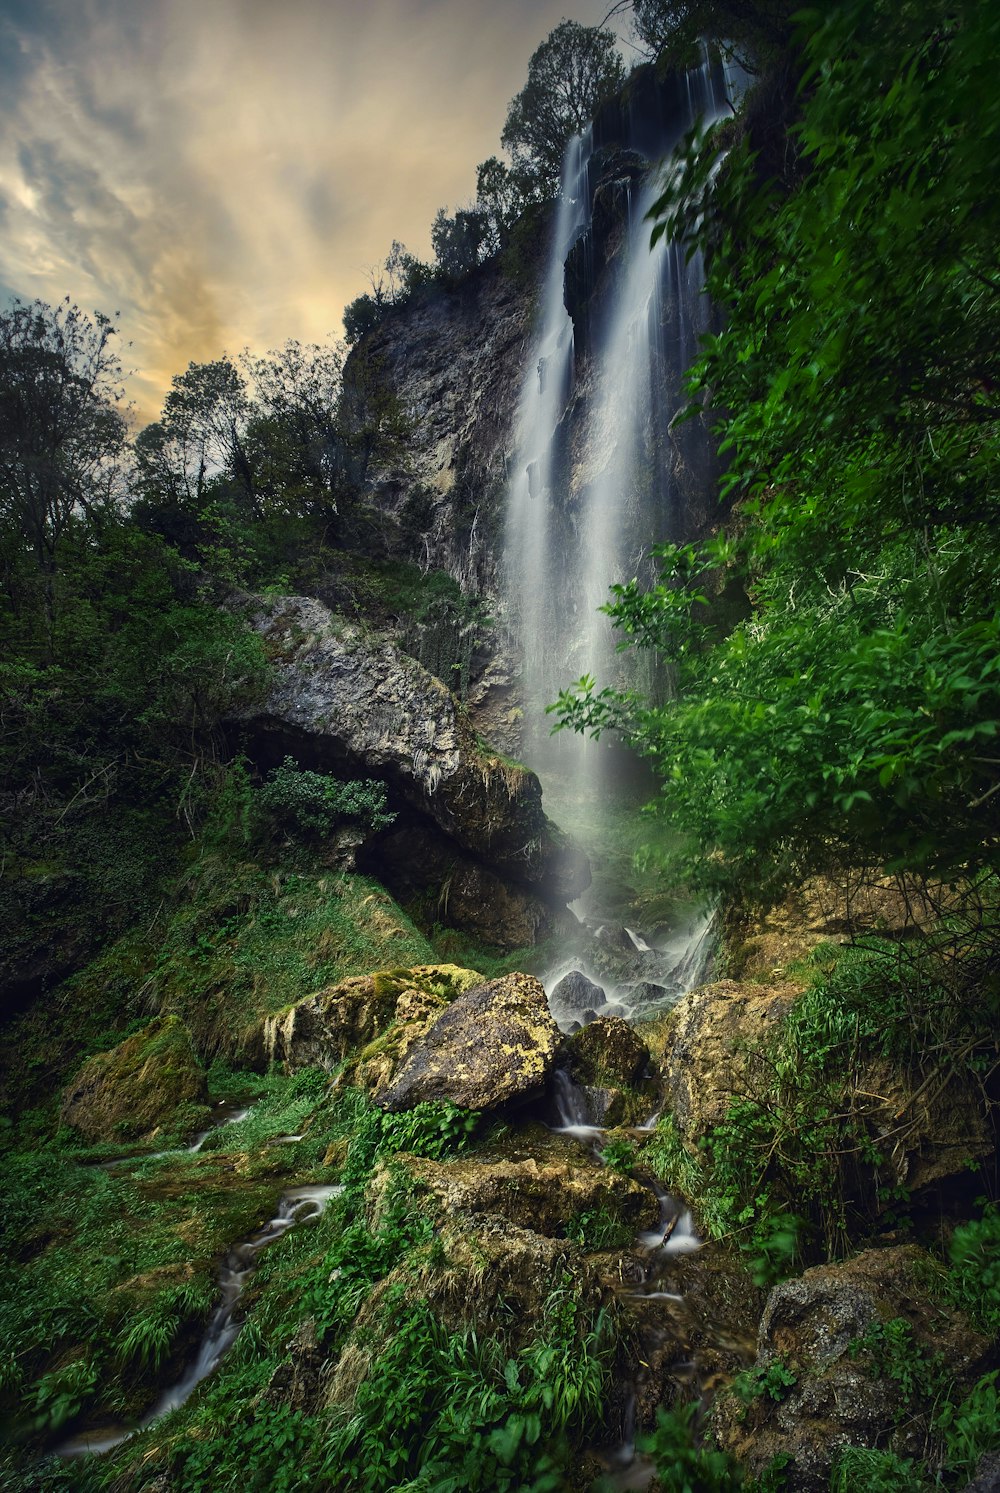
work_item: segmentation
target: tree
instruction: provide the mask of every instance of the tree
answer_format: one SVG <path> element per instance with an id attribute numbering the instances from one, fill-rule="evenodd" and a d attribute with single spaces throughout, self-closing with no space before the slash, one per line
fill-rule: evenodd
<path id="1" fill-rule="evenodd" d="M 485 220 L 487 253 L 492 254 L 504 245 L 518 219 L 530 204 L 539 200 L 537 180 L 522 167 L 510 167 L 497 156 L 492 156 L 477 167 L 477 187 L 476 208 Z"/>
<path id="2" fill-rule="evenodd" d="M 53 582 L 66 532 L 78 518 L 94 515 L 114 499 L 126 437 L 126 422 L 121 410 L 121 367 L 113 346 L 115 327 L 111 319 L 97 312 L 92 319 L 67 300 L 54 309 L 38 300 L 29 306 L 17 301 L 0 316 L 0 534 L 8 596 L 14 602 L 15 579 L 26 551 L 43 578 L 46 620 L 51 631 L 54 591 Z"/>
<path id="3" fill-rule="evenodd" d="M 752 67 L 754 60 L 783 49 L 789 41 L 791 17 L 799 8 L 795 0 L 633 0 L 634 33 L 652 57 L 665 59 L 676 66 L 688 66 L 695 60 L 705 37 L 738 54 L 741 62 Z"/>
<path id="4" fill-rule="evenodd" d="M 563 19 L 533 54 L 529 62 L 527 83 L 509 104 L 501 142 L 511 151 L 515 167 L 526 172 L 549 197 L 558 186 L 564 149 L 571 138 L 587 128 L 599 104 L 622 87 L 626 73 L 613 35 L 600 27 L 588 27 Z"/>
<path id="5" fill-rule="evenodd" d="M 345 348 L 339 343 L 304 345 L 292 338 L 281 348 L 258 358 L 245 351 L 240 360 L 249 377 L 253 391 L 252 418 L 247 431 L 246 443 L 262 503 L 286 513 L 335 512 L 340 436 L 339 416 Z"/>
<path id="6" fill-rule="evenodd" d="M 438 272 L 446 278 L 463 276 L 478 265 L 489 253 L 489 224 L 484 214 L 474 208 L 457 210 L 453 217 L 449 217 L 445 208 L 440 208 L 430 231 Z"/>

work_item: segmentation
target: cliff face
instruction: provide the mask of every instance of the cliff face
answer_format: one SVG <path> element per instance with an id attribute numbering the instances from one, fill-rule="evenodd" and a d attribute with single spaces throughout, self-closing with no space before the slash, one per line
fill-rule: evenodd
<path id="1" fill-rule="evenodd" d="M 351 353 L 344 376 L 362 418 L 370 416 L 376 399 L 395 400 L 407 432 L 395 459 L 369 469 L 366 500 L 397 524 L 404 555 L 428 569 L 448 570 L 470 594 L 496 594 L 506 485 L 519 393 L 532 338 L 533 275 L 511 277 L 496 260 L 471 275 L 456 290 L 427 289 L 396 309 Z"/>

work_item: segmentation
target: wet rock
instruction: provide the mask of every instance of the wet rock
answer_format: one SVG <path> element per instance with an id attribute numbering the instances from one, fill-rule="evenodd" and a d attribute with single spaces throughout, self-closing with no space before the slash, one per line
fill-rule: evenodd
<path id="1" fill-rule="evenodd" d="M 112 1142 L 144 1138 L 163 1128 L 192 1132 L 207 1120 L 209 1113 L 204 1072 L 195 1054 L 188 1029 L 177 1016 L 161 1016 L 111 1050 L 90 1058 L 65 1090 L 60 1113 L 61 1120 L 81 1132 L 90 1141 Z"/>
<path id="2" fill-rule="evenodd" d="M 622 951 L 633 956 L 637 951 L 636 945 L 627 929 L 622 924 L 604 924 L 595 932 L 595 940 L 611 949 Z"/>
<path id="3" fill-rule="evenodd" d="M 650 981 L 638 981 L 621 992 L 637 1008 L 661 1009 L 679 1000 L 683 992 L 680 986 L 676 984 L 669 985 Z"/>
<path id="4" fill-rule="evenodd" d="M 620 1087 L 634 1084 L 648 1065 L 650 1054 L 645 1044 L 628 1022 L 619 1017 L 599 1016 L 570 1038 L 567 1044 L 567 1056 L 575 1078 L 580 1083 Z"/>
<path id="5" fill-rule="evenodd" d="M 364 863 L 402 904 L 409 905 L 414 898 L 434 898 L 436 916 L 448 925 L 472 934 L 478 941 L 504 949 L 524 948 L 535 944 L 575 921 L 568 910 L 545 901 L 535 890 L 503 879 L 471 856 L 466 855 L 442 835 L 421 824 L 412 822 L 399 825 L 380 837 Z"/>
<path id="6" fill-rule="evenodd" d="M 290 751 L 322 769 L 385 780 L 393 799 L 424 815 L 447 836 L 499 874 L 517 883 L 543 887 L 554 899 L 570 900 L 590 884 L 587 858 L 543 815 L 539 780 L 531 771 L 484 750 L 454 696 L 443 684 L 388 638 L 342 620 L 316 599 L 306 597 L 248 598 L 241 606 L 247 620 L 260 636 L 273 664 L 273 682 L 265 702 L 238 720 L 259 761 L 278 762 Z"/>
<path id="7" fill-rule="evenodd" d="M 584 1214 L 602 1211 L 636 1231 L 654 1226 L 658 1217 L 658 1205 L 649 1190 L 630 1178 L 603 1167 L 585 1153 L 579 1162 L 535 1159 L 499 1160 L 460 1159 L 442 1163 L 409 1157 L 402 1160 L 409 1175 L 430 1192 L 440 1212 L 453 1218 L 460 1214 L 496 1214 L 517 1226 L 550 1237 L 565 1237 L 567 1226 Z M 374 1222 L 377 1218 L 380 1192 L 377 1172 L 368 1193 Z"/>
<path id="8" fill-rule="evenodd" d="M 789 1493 L 825 1493 L 836 1454 L 847 1445 L 888 1447 L 901 1456 L 920 1455 L 936 1403 L 935 1373 L 919 1371 L 918 1352 L 961 1385 L 980 1377 L 991 1345 L 959 1313 L 928 1299 L 928 1282 L 940 1268 L 915 1244 L 866 1251 L 845 1263 L 819 1266 L 773 1288 L 760 1323 L 755 1369 L 763 1374 L 777 1364 L 796 1376 L 778 1401 L 766 1392 L 748 1405 L 732 1390 L 717 1398 L 712 1422 L 720 1444 L 757 1473 L 779 1452 L 791 1458 L 786 1476 Z M 916 1369 L 912 1394 L 907 1397 L 898 1378 L 885 1370 L 884 1326 L 891 1322 L 905 1333 L 903 1352 Z"/>
<path id="9" fill-rule="evenodd" d="M 427 1099 L 446 1099 L 467 1109 L 486 1110 L 539 1094 L 554 1060 L 560 1033 L 548 1009 L 543 986 L 532 975 L 511 974 L 473 988 L 454 1001 L 414 1043 L 394 1080 L 377 1097 L 382 1107 L 390 1111 L 406 1110 Z"/>
<path id="10" fill-rule="evenodd" d="M 448 1001 L 483 980 L 477 972 L 446 964 L 391 970 L 349 979 L 307 997 L 264 1021 L 263 1044 L 266 1061 L 283 1063 L 288 1070 L 309 1066 L 332 1072 L 345 1058 L 383 1035 L 394 1025 L 421 1028 L 440 1013 Z"/>
<path id="11" fill-rule="evenodd" d="M 585 1085 L 583 1089 L 591 1122 L 603 1128 L 638 1125 L 649 1111 L 649 1101 L 628 1088 Z"/>
<path id="12" fill-rule="evenodd" d="M 595 1015 L 604 1018 L 612 1018 L 627 1019 L 627 1012 L 625 1007 L 618 1003 L 609 1003 L 602 1007 Z"/>
<path id="13" fill-rule="evenodd" d="M 564 976 L 554 987 L 551 994 L 551 1000 L 557 1005 L 567 1010 L 586 1011 L 604 1003 L 605 993 L 603 989 L 578 970 L 573 970 Z"/>

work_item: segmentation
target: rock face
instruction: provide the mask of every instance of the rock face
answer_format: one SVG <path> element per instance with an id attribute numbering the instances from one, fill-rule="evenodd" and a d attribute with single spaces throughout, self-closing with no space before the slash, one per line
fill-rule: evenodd
<path id="1" fill-rule="evenodd" d="M 338 619 L 319 600 L 287 596 L 273 601 L 252 597 L 246 607 L 248 620 L 261 636 L 275 669 L 274 683 L 264 704 L 239 723 L 259 759 L 271 766 L 291 750 L 309 765 L 354 776 L 379 777 L 388 785 L 392 801 L 424 816 L 455 844 L 504 878 L 543 891 L 558 902 L 571 899 L 590 883 L 586 858 L 546 819 L 541 806 L 541 789 L 536 775 L 483 749 L 450 690 L 389 640 Z"/>
<path id="2" fill-rule="evenodd" d="M 560 1034 L 550 1014 L 542 985 L 530 975 L 511 974 L 475 987 L 454 1001 L 413 1044 L 392 1082 L 377 1097 L 382 1107 L 390 1111 L 409 1109 L 423 1101 L 446 1099 L 468 1109 L 488 1110 L 539 1094 L 553 1063 Z"/>
<path id="3" fill-rule="evenodd" d="M 425 823 L 411 821 L 399 823 L 379 838 L 371 854 L 362 857 L 362 864 L 378 877 L 400 903 L 408 906 L 415 900 L 432 898 L 434 919 L 468 932 L 481 941 L 501 948 L 514 949 L 534 945 L 563 926 L 576 924 L 570 912 L 543 899 L 537 891 L 502 878 Z"/>
<path id="4" fill-rule="evenodd" d="M 788 1011 L 801 987 L 790 983 L 768 986 L 724 980 L 691 991 L 679 1001 L 671 1015 L 671 1033 L 664 1061 L 666 1084 L 673 1116 L 685 1136 L 696 1139 L 724 1120 L 731 1098 L 748 1092 L 748 1083 L 757 1075 L 754 1061 L 745 1044 L 763 1039 Z M 761 1067 L 759 1077 L 766 1084 L 766 1069 Z"/>
<path id="5" fill-rule="evenodd" d="M 495 592 L 503 505 L 516 409 L 530 346 L 535 274 L 512 277 L 495 261 L 471 275 L 456 290 L 428 289 L 394 312 L 352 352 L 345 368 L 345 387 L 356 395 L 360 419 L 372 419 L 372 398 L 390 393 L 412 426 L 402 454 L 368 472 L 368 500 L 398 525 L 409 558 L 449 572 L 470 592 Z"/>
<path id="6" fill-rule="evenodd" d="M 940 1305 L 933 1318 L 927 1312 L 927 1282 L 937 1267 L 915 1244 L 867 1251 L 842 1264 L 819 1266 L 774 1287 L 760 1325 L 756 1365 L 758 1378 L 777 1365 L 790 1373 L 793 1383 L 778 1385 L 780 1399 L 763 1392 L 747 1406 L 734 1391 L 724 1392 L 716 1401 L 712 1422 L 719 1442 L 757 1473 L 779 1452 L 791 1458 L 786 1473 L 788 1493 L 826 1493 L 834 1458 L 844 1446 L 886 1446 L 903 1456 L 920 1456 L 936 1400 L 932 1360 L 960 1383 L 976 1379 L 984 1368 L 989 1342 L 970 1328 L 961 1315 Z M 892 1343 L 898 1339 L 916 1383 L 911 1397 L 892 1373 Z"/>
<path id="7" fill-rule="evenodd" d="M 129 1141 L 144 1138 L 164 1127 L 194 1131 L 208 1114 L 205 1075 L 196 1057 L 185 1025 L 175 1015 L 157 1018 L 115 1048 L 90 1058 L 65 1090 L 60 1116 L 63 1122 L 80 1131 L 89 1142 Z"/>

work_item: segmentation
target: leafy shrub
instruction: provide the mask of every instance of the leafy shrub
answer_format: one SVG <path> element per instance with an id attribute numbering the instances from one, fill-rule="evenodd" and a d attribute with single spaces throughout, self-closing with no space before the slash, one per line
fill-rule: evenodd
<path id="1" fill-rule="evenodd" d="M 956 1228 L 949 1247 L 950 1279 L 954 1297 L 980 1327 L 991 1336 L 1000 1331 L 1000 1210 L 994 1205 L 990 1205 L 979 1220 L 972 1220 Z"/>
<path id="2" fill-rule="evenodd" d="M 697 1405 L 688 1405 L 674 1411 L 658 1410 L 655 1429 L 651 1435 L 639 1439 L 638 1447 L 653 1457 L 661 1482 L 674 1493 L 733 1493 L 740 1487 L 741 1479 L 738 1467 L 729 1455 L 719 1449 L 698 1443 L 695 1436 L 694 1422 L 698 1412 Z"/>
<path id="3" fill-rule="evenodd" d="M 285 757 L 281 766 L 272 771 L 260 791 L 261 802 L 281 822 L 298 834 L 329 834 L 341 823 L 352 820 L 369 829 L 379 830 L 391 824 L 396 816 L 388 811 L 385 785 L 376 780 L 354 780 L 345 782 L 299 767 L 291 757 Z"/>

